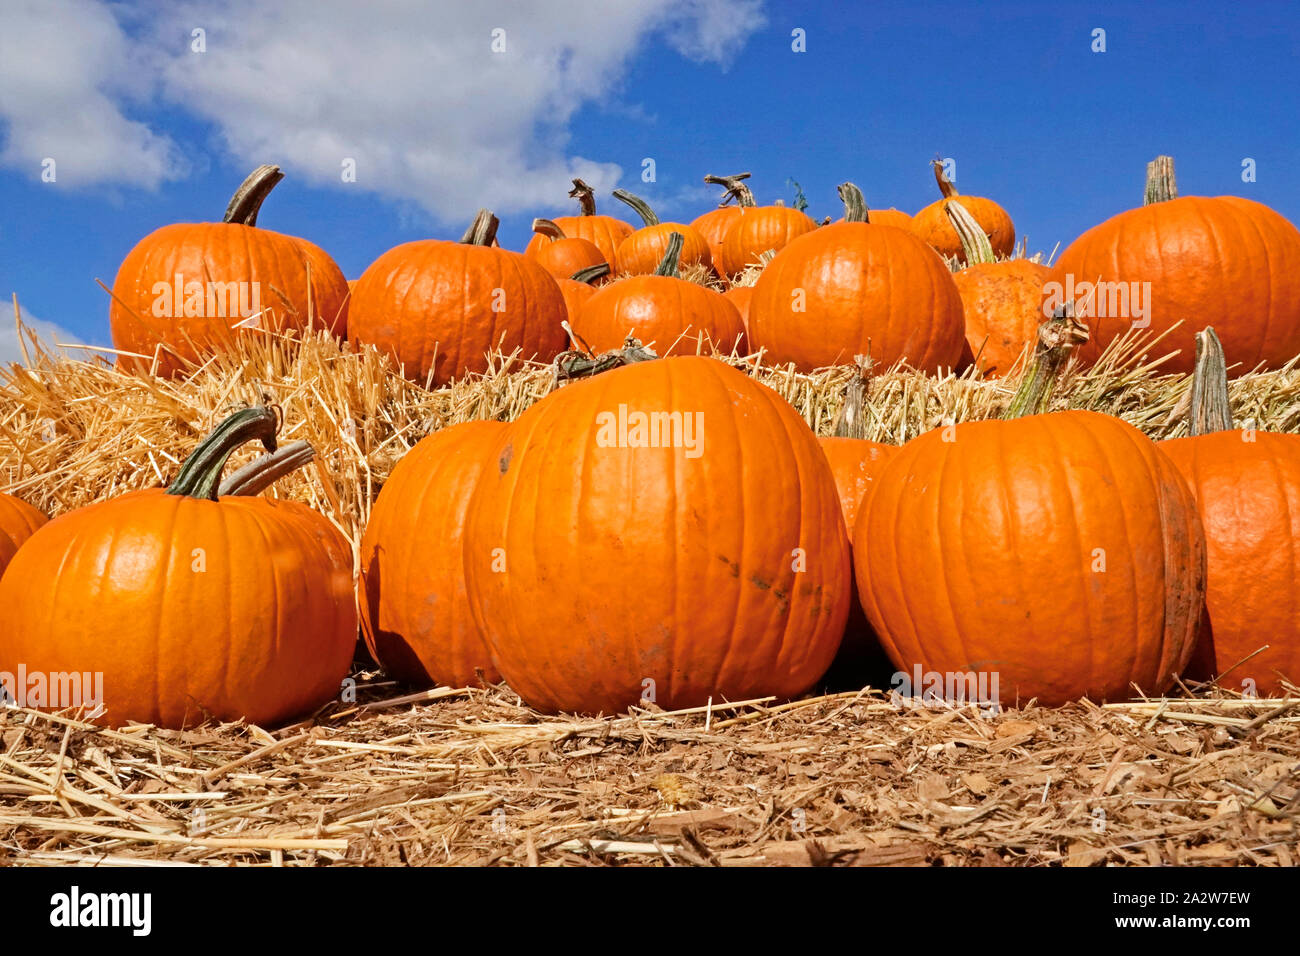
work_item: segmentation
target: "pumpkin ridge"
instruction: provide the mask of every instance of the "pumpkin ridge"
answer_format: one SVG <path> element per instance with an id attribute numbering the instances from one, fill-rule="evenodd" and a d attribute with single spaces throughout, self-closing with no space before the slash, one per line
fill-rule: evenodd
<path id="1" fill-rule="evenodd" d="M 1270 347 L 1270 340 L 1274 322 L 1275 285 L 1283 271 L 1282 267 L 1274 268 L 1274 243 L 1269 240 L 1254 217 L 1242 215 L 1240 210 L 1235 206 L 1231 206 L 1233 218 L 1240 231 L 1244 232 L 1243 223 L 1252 230 L 1266 260 L 1266 270 L 1269 277 L 1266 306 L 1264 310 L 1262 334 L 1257 336 L 1256 364 L 1276 346 Z"/>

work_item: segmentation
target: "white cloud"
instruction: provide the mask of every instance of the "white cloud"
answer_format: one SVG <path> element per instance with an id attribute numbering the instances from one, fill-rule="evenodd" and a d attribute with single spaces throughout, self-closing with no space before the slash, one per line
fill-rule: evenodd
<path id="1" fill-rule="evenodd" d="M 62 352 L 72 358 L 88 358 L 89 354 L 83 351 L 56 348 L 58 344 L 71 345 L 84 343 L 85 338 L 54 323 L 35 317 L 27 309 L 21 308 L 23 325 L 36 333 L 43 348 L 52 353 Z M 8 320 L 0 320 L 0 368 L 14 362 L 24 364 L 24 352 L 18 336 L 17 327 L 12 318 L 11 303 L 6 303 L 3 312 Z M 24 337 L 29 352 L 33 351 L 30 339 Z"/>
<path id="2" fill-rule="evenodd" d="M 107 182 L 152 187 L 164 180 L 180 178 L 188 168 L 174 142 L 124 114 L 119 100 L 139 101 L 150 92 L 143 60 L 107 7 L 87 0 L 8 0 L 0 13 L 0 138 L 0 164 L 18 169 L 33 177 L 41 175 L 45 159 L 54 159 L 55 184 L 83 186 Z"/>
<path id="3" fill-rule="evenodd" d="M 28 60 L 39 60 L 43 46 L 69 39 L 82 53 L 74 78 L 65 78 L 54 68 L 8 65 L 0 50 L 0 87 L 9 84 L 8 74 L 30 70 L 46 79 L 0 101 L 0 114 L 11 122 L 9 153 L 34 154 L 36 132 L 50 138 L 82 136 L 76 103 L 85 98 L 98 107 L 85 113 L 104 127 L 113 118 L 125 138 L 117 156 L 100 160 L 107 177 L 133 182 L 122 171 L 151 156 L 156 176 L 174 170 L 170 141 L 132 126 L 102 93 L 104 76 L 124 60 L 149 63 L 141 74 L 157 79 L 160 94 L 173 105 L 213 124 L 225 150 L 244 167 L 275 161 L 296 177 L 321 185 L 367 190 L 416 204 L 443 220 L 464 220 L 481 204 L 502 211 L 564 202 L 570 177 L 582 176 L 603 192 L 615 184 L 623 171 L 614 163 L 571 153 L 567 129 L 576 112 L 616 95 L 631 101 L 653 101 L 653 90 L 620 89 L 621 76 L 633 55 L 653 35 L 690 60 L 725 67 L 763 21 L 759 0 L 568 0 L 564 3 L 521 3 L 516 0 L 402 0 L 374 5 L 347 0 L 181 2 L 148 8 L 114 8 L 133 25 L 131 49 L 123 49 L 122 31 L 103 8 L 61 0 L 56 35 L 33 15 L 18 18 L 20 36 L 8 45 L 29 48 Z M 341 162 L 355 159 L 358 183 L 341 186 Z M 206 53 L 190 52 L 190 36 L 195 27 L 206 32 Z M 504 29 L 505 52 L 492 52 L 493 30 Z M 108 154 L 114 149 L 99 136 L 96 149 Z M 121 94 L 143 96 L 138 84 Z M 49 108 L 55 95 L 64 108 Z M 56 59 L 73 59 L 65 49 Z"/>

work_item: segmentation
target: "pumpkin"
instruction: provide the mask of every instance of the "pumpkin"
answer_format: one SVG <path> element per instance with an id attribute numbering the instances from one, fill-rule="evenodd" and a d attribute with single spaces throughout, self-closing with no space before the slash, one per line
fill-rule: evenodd
<path id="1" fill-rule="evenodd" d="M 1077 316 L 1089 323 L 1093 341 L 1079 354 L 1082 362 L 1090 365 L 1115 338 L 1137 326 L 1157 335 L 1184 323 L 1160 341 L 1160 354 L 1176 349 L 1179 353 L 1161 366 L 1161 372 L 1190 372 L 1194 365 L 1193 328 L 1211 325 L 1217 330 L 1228 363 L 1245 373 L 1261 364 L 1268 368 L 1279 368 L 1300 352 L 1300 230 L 1264 204 L 1233 196 L 1165 198 L 1172 191 L 1153 189 L 1148 205 L 1121 213 L 1084 233 L 1061 254 L 1051 278 L 1054 301 L 1074 300 Z"/>
<path id="2" fill-rule="evenodd" d="M 730 229 L 742 215 L 740 205 L 728 205 L 730 200 L 739 198 L 742 194 L 748 198 L 750 206 L 754 204 L 752 195 L 741 181 L 751 175 L 747 172 L 731 176 L 705 175 L 704 182 L 727 186 L 721 205 L 695 218 L 690 224 L 706 241 L 714 269 L 726 283 L 727 277 L 722 274 L 720 266 L 722 245 Z"/>
<path id="3" fill-rule="evenodd" d="M 19 548 L 36 530 L 48 521 L 47 516 L 35 507 L 12 495 L 0 493 L 0 577 Z"/>
<path id="4" fill-rule="evenodd" d="M 569 321 L 573 331 L 591 351 L 600 352 L 619 348 L 630 335 L 654 347 L 659 354 L 693 352 L 707 341 L 723 352 L 730 352 L 744 338 L 744 325 L 734 305 L 723 294 L 677 277 L 677 258 L 682 242 L 680 233 L 674 233 L 659 268 L 654 275 L 630 277 L 602 288 L 583 305 L 580 313 Z"/>
<path id="5" fill-rule="evenodd" d="M 897 450 L 895 446 L 853 437 L 839 436 L 818 438 L 830 466 L 835 482 L 847 533 L 852 534 L 860 502 L 874 479 Z M 855 592 L 852 596 L 843 640 L 826 678 L 831 687 L 860 688 L 869 683 L 884 687 L 883 679 L 890 671 L 889 661 L 868 622 Z"/>
<path id="6" fill-rule="evenodd" d="M 874 361 L 887 366 L 901 360 L 925 372 L 954 367 L 961 357 L 965 341 L 961 298 L 949 270 L 933 251 L 912 233 L 889 226 L 874 226 L 863 220 L 867 214 L 858 189 L 847 182 L 840 188 L 848 207 L 845 223 L 827 225 L 794 240 L 767 265 L 754 286 L 749 315 L 750 348 L 765 349 L 774 363 L 793 362 L 800 371 L 851 362 L 856 354 L 869 354 Z"/>
<path id="7" fill-rule="evenodd" d="M 613 195 L 633 208 L 642 219 L 645 225 L 628 236 L 617 247 L 614 266 L 615 271 L 635 275 L 651 274 L 655 272 L 667 249 L 670 236 L 675 233 L 682 235 L 683 243 L 678 259 L 681 267 L 694 265 L 711 266 L 710 249 L 704 237 L 691 227 L 680 223 L 662 222 L 644 200 L 624 190 L 615 189 Z"/>
<path id="8" fill-rule="evenodd" d="M 916 212 L 911 223 L 913 231 L 947 260 L 954 259 L 963 265 L 966 261 L 961 241 L 946 212 L 946 207 L 959 193 L 944 173 L 942 164 L 936 161 L 931 164 L 943 198 Z M 962 195 L 960 201 L 987 236 L 995 255 L 1000 258 L 1008 256 L 1013 252 L 1015 244 L 1015 227 L 1008 213 L 993 200 L 976 196 Z"/>
<path id="9" fill-rule="evenodd" d="M 177 729 L 213 717 L 273 726 L 319 707 L 338 695 L 356 645 L 357 627 L 351 545 L 329 520 L 299 502 L 217 494 L 222 467 L 236 447 L 254 438 L 275 449 L 276 415 L 267 408 L 252 408 L 230 415 L 185 461 L 171 487 L 129 493 L 64 514 L 38 529 L 16 554 L 0 584 L 0 671 L 52 674 L 102 674 L 102 721 L 114 727 L 134 720 Z M 48 701 L 53 708 L 76 702 Z"/>
<path id="10" fill-rule="evenodd" d="M 470 421 L 437 431 L 418 442 L 397 464 L 376 500 L 360 546 L 360 593 L 362 634 L 374 658 L 396 679 L 423 686 L 438 683 L 453 687 L 501 680 L 468 610 L 461 539 L 470 498 L 491 450 L 506 425 L 495 421 Z"/>
<path id="11" fill-rule="evenodd" d="M 734 190 L 740 212 L 727 231 L 718 254 L 714 255 L 714 266 L 718 274 L 729 280 L 749 266 L 757 264 L 760 256 L 769 251 L 778 252 L 794 239 L 818 228 L 816 222 L 799 210 L 781 205 L 757 206 L 750 190 L 742 183 L 734 183 Z"/>
<path id="12" fill-rule="evenodd" d="M 1201 680 L 1224 675 L 1223 685 L 1260 695 L 1284 694 L 1283 678 L 1300 685 L 1300 615 L 1296 608 L 1297 584 L 1300 580 L 1300 553 L 1294 545 L 1300 538 L 1300 436 L 1232 428 L 1222 350 L 1211 328 L 1198 335 L 1199 358 L 1194 385 L 1191 436 L 1161 442 L 1161 447 L 1188 483 L 1200 511 L 1206 537 L 1208 574 L 1203 624 L 1191 675 Z"/>
<path id="13" fill-rule="evenodd" d="M 110 312 L 112 340 L 121 367 L 170 377 L 229 347 L 236 336 L 256 331 L 325 328 L 341 337 L 347 332 L 348 286 L 341 270 L 325 251 L 307 240 L 256 227 L 261 205 L 284 174 L 276 166 L 264 165 L 255 170 L 236 191 L 221 223 L 175 223 L 161 227 L 139 241 L 122 262 L 113 285 Z"/>
<path id="14" fill-rule="evenodd" d="M 1129 698 L 1134 684 L 1147 694 L 1162 694 L 1186 665 L 1193 649 L 1205 585 L 1205 541 L 1192 496 L 1171 460 L 1136 428 L 1116 418 L 1090 411 L 1074 410 L 958 424 L 926 432 L 902 446 L 877 475 L 861 503 L 852 537 L 858 593 L 867 616 L 894 664 L 915 686 L 915 675 L 934 675 L 966 698 L 1059 705 L 1085 696 L 1095 701 Z M 1060 321 L 1067 336 L 1082 328 L 1069 318 L 1043 323 L 1042 341 L 1011 405 L 1013 417 L 1047 407 L 1053 378 L 1070 346 L 1049 335 Z"/>
<path id="15" fill-rule="evenodd" d="M 745 332 L 745 347 L 741 354 L 745 354 L 750 350 L 749 345 L 751 338 L 749 331 L 749 309 L 753 294 L 753 286 L 731 286 L 723 294 L 737 309 L 740 315 Z"/>
<path id="16" fill-rule="evenodd" d="M 583 239 L 596 245 L 607 263 L 613 268 L 618 245 L 635 230 L 630 223 L 611 216 L 596 214 L 595 191 L 581 179 L 574 179 L 569 196 L 579 200 L 581 209 L 580 216 L 558 216 L 553 220 L 567 237 Z M 544 236 L 535 234 L 525 249 L 525 255 L 531 255 L 551 240 Z"/>
<path id="17" fill-rule="evenodd" d="M 526 255 L 558 280 L 568 279 L 576 272 L 598 265 L 606 265 L 605 257 L 594 243 L 584 239 L 567 237 L 556 223 L 548 219 L 536 218 L 531 225 L 535 234 L 549 237 L 552 241 L 538 247 Z"/>
<path id="18" fill-rule="evenodd" d="M 572 324 L 586 303 L 598 291 L 593 283 L 599 278 L 609 275 L 610 269 L 607 264 L 603 264 L 575 272 L 571 278 L 562 279 L 559 283 L 564 300 L 569 323 Z"/>
<path id="19" fill-rule="evenodd" d="M 1043 320 L 1044 286 L 1051 274 L 1051 268 L 1024 258 L 996 260 L 987 237 L 959 200 L 954 199 L 945 209 L 961 239 L 967 266 L 952 275 L 963 303 L 966 339 L 971 357 L 989 377 L 998 377 L 1008 372 L 1026 350 L 1032 348 L 1038 327 Z"/>
<path id="20" fill-rule="evenodd" d="M 439 387 L 469 372 L 486 371 L 488 353 L 496 349 L 508 354 L 518 349 L 523 357 L 550 362 L 568 343 L 562 324 L 566 317 L 563 295 L 557 282 L 540 265 L 519 254 L 491 246 L 498 222 L 488 210 L 482 210 L 461 241 L 421 240 L 405 243 L 387 251 L 368 267 L 353 290 L 349 334 L 351 342 L 372 344 L 401 362 L 406 377 Z"/>
<path id="21" fill-rule="evenodd" d="M 842 634 L 849 601 L 848 547 L 833 478 L 816 439 L 797 412 L 770 389 L 716 359 L 689 356 L 643 361 L 567 385 L 528 409 L 503 434 L 475 490 L 465 534 L 468 591 L 474 616 L 506 681 L 529 705 L 548 711 L 616 713 L 647 697 L 666 710 L 767 695 L 790 697 L 812 686 L 831 662 Z"/>

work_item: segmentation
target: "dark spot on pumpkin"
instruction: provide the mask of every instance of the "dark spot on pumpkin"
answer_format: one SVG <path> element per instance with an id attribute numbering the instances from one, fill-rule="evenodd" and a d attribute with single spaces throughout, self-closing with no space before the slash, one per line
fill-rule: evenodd
<path id="1" fill-rule="evenodd" d="M 720 554 L 716 557 L 728 566 L 731 576 L 735 577 L 739 577 L 739 565 L 737 562 L 730 560 L 726 555 Z"/>
<path id="2" fill-rule="evenodd" d="M 504 476 L 507 472 L 512 458 L 513 450 L 512 444 L 508 444 L 499 457 L 499 471 Z"/>
<path id="3" fill-rule="evenodd" d="M 755 575 L 751 575 L 750 580 L 752 584 L 761 589 L 765 590 L 770 588 L 771 584 Z"/>

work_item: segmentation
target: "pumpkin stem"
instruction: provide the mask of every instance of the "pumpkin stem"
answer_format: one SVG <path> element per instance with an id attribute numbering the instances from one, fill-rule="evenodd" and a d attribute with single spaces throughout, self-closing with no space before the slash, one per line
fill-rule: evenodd
<path id="1" fill-rule="evenodd" d="M 837 187 L 837 192 L 845 207 L 845 222 L 854 222 L 869 223 L 869 213 L 862 190 L 851 182 L 844 182 Z"/>
<path id="2" fill-rule="evenodd" d="M 839 420 L 834 431 L 834 436 L 861 439 L 865 439 L 867 431 L 864 410 L 867 389 L 870 377 L 869 372 L 871 364 L 869 356 L 863 355 L 854 355 L 856 372 L 846 386 L 844 402 Z"/>
<path id="3" fill-rule="evenodd" d="M 674 231 L 670 236 L 664 255 L 656 269 L 653 275 L 673 277 L 679 277 L 679 261 L 684 242 L 683 234 Z"/>
<path id="4" fill-rule="evenodd" d="M 1177 190 L 1173 156 L 1159 156 L 1148 164 L 1144 200 L 1144 206 L 1177 198 Z"/>
<path id="5" fill-rule="evenodd" d="M 578 199 L 581 207 L 580 216 L 592 216 L 596 214 L 595 192 L 591 186 L 581 179 L 575 178 L 572 181 L 573 187 L 568 194 L 571 198 Z"/>
<path id="6" fill-rule="evenodd" d="M 535 233 L 557 241 L 567 238 L 562 229 L 553 220 L 542 218 L 535 218 L 532 223 L 531 230 Z"/>
<path id="7" fill-rule="evenodd" d="M 262 204 L 277 183 L 285 177 L 279 166 L 271 165 L 261 165 L 248 176 L 236 191 L 230 201 L 222 221 L 254 227 Z"/>
<path id="8" fill-rule="evenodd" d="M 184 462 L 176 478 L 167 489 L 167 494 L 216 501 L 223 468 L 230 455 L 248 441 L 259 440 L 268 451 L 276 451 L 276 433 L 279 423 L 275 411 L 268 407 L 256 406 L 239 411 L 225 419 L 199 445 Z"/>
<path id="9" fill-rule="evenodd" d="M 964 257 L 968 265 L 979 263 L 992 263 L 997 261 L 988 236 L 969 212 L 957 199 L 944 204 L 944 210 L 960 239 Z"/>
<path id="10" fill-rule="evenodd" d="M 489 210 L 485 208 L 479 210 L 474 220 L 460 239 L 461 244 L 470 244 L 484 246 L 491 246 L 496 238 L 496 233 L 499 226 L 499 219 Z"/>
<path id="11" fill-rule="evenodd" d="M 280 446 L 273 452 L 262 456 L 238 469 L 221 482 L 217 496 L 256 496 L 280 478 L 312 462 L 315 457 L 315 450 L 308 442 L 299 440 Z"/>
<path id="12" fill-rule="evenodd" d="M 954 184 L 949 180 L 944 172 L 942 161 L 936 159 L 931 163 L 938 186 L 944 198 L 951 198 L 959 195 L 958 191 Z"/>
<path id="13" fill-rule="evenodd" d="M 576 281 L 591 284 L 596 280 L 610 274 L 611 269 L 608 263 L 600 263 L 579 270 L 573 274 L 570 278 Z"/>
<path id="14" fill-rule="evenodd" d="M 712 184 L 725 186 L 726 190 L 719 204 L 720 207 L 726 206 L 730 201 L 735 200 L 738 205 L 744 207 L 755 207 L 756 203 L 751 191 L 742 181 L 750 177 L 750 171 L 730 176 L 720 176 L 709 174 L 704 177 L 704 182 Z"/>
<path id="15" fill-rule="evenodd" d="M 1189 434 L 1197 436 L 1213 432 L 1231 430 L 1233 426 L 1227 383 L 1226 361 L 1220 341 L 1211 326 L 1196 334 L 1196 360 L 1190 395 Z"/>
<path id="16" fill-rule="evenodd" d="M 630 206 L 634 209 L 643 221 L 646 227 L 660 224 L 660 220 L 648 204 L 642 199 L 623 189 L 614 189 L 611 195 Z"/>
<path id="17" fill-rule="evenodd" d="M 1007 420 L 1047 412 L 1057 379 L 1073 348 L 1088 342 L 1089 334 L 1087 326 L 1073 317 L 1073 304 L 1067 302 L 1057 308 L 1052 318 L 1039 325 L 1037 342 L 1030 366 L 1023 375 L 1019 386 L 1002 418 Z"/>
<path id="18" fill-rule="evenodd" d="M 629 337 L 621 349 L 615 349 L 597 356 L 586 355 L 578 351 L 567 351 L 558 356 L 555 360 L 557 383 L 569 379 L 589 377 L 621 366 L 659 358 L 651 349 L 644 347 L 638 339 Z"/>

